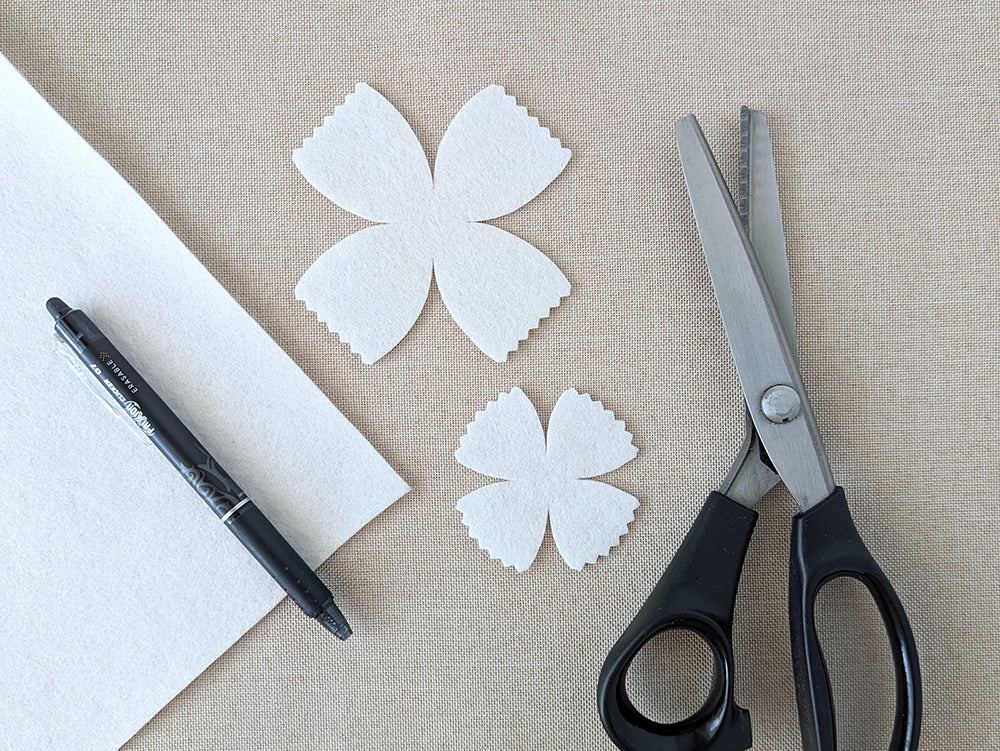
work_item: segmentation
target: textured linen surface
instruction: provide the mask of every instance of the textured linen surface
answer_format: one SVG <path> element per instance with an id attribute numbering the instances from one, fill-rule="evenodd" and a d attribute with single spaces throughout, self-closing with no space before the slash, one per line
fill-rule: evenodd
<path id="1" fill-rule="evenodd" d="M 777 152 L 803 371 L 827 449 L 864 538 L 895 584 L 911 618 L 925 674 L 924 750 L 996 748 L 995 715 L 1000 691 L 998 549 L 998 289 L 999 9 L 993 3 L 651 2 L 633 4 L 450 2 L 4 3 L 0 12 L 0 48 L 66 119 L 122 173 L 191 249 L 415 489 L 340 549 L 319 571 L 336 584 L 357 634 L 342 645 L 309 623 L 287 599 L 164 709 L 125 747 L 129 749 L 609 749 L 593 698 L 601 661 L 668 563 L 709 489 L 723 477 L 743 431 L 741 397 L 688 204 L 674 143 L 673 123 L 695 111 L 731 179 L 735 171 L 739 105 L 765 109 Z M 407 117 L 432 159 L 441 134 L 461 104 L 486 84 L 500 83 L 574 151 L 567 169 L 534 202 L 495 223 L 546 252 L 570 278 L 574 291 L 503 365 L 489 360 L 457 329 L 435 290 L 412 332 L 380 362 L 366 367 L 292 295 L 297 279 L 325 249 L 368 224 L 333 205 L 300 177 L 290 154 L 360 80 L 376 87 Z M 547 418 L 559 394 L 571 386 L 602 400 L 634 432 L 639 457 L 603 479 L 636 496 L 642 504 L 622 545 L 581 573 L 564 566 L 548 533 L 535 565 L 522 575 L 489 559 L 470 538 L 453 505 L 482 482 L 451 455 L 476 409 L 517 384 Z M 800 749 L 786 618 L 789 495 L 778 489 L 764 501 L 736 607 L 737 699 L 752 712 L 756 748 Z M 840 582 L 826 590 L 819 609 L 837 697 L 844 749 L 883 748 L 890 722 L 892 691 L 885 636 L 863 589 Z M 698 653 L 676 651 L 669 670 L 638 672 L 637 701 L 677 715 L 686 689 L 705 689 L 685 672 Z"/>

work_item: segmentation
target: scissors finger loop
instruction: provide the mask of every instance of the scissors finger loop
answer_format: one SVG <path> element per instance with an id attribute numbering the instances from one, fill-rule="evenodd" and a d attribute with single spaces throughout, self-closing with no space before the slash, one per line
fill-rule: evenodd
<path id="1" fill-rule="evenodd" d="M 758 514 L 719 493 L 712 492 L 653 593 L 610 652 L 601 673 L 598 686 L 599 713 L 609 735 L 620 748 L 629 751 L 741 751 L 751 745 L 749 714 L 733 698 L 734 658 L 732 644 L 732 616 L 743 561 Z M 634 657 L 654 636 L 670 629 L 684 629 L 695 632 L 711 647 L 714 663 L 713 689 L 704 705 L 694 715 L 676 723 L 658 723 L 643 715 L 630 700 L 625 689 L 625 678 Z"/>

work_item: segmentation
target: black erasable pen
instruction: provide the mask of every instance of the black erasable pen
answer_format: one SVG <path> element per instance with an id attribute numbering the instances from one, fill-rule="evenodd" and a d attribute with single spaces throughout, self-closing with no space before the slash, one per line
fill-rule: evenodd
<path id="1" fill-rule="evenodd" d="M 55 331 L 93 376 L 124 416 L 157 447 L 249 551 L 305 613 L 318 621 L 340 639 L 346 639 L 353 631 L 334 602 L 330 591 L 228 474 L 113 345 L 84 312 L 70 308 L 59 298 L 50 298 L 45 305 L 55 320 Z"/>

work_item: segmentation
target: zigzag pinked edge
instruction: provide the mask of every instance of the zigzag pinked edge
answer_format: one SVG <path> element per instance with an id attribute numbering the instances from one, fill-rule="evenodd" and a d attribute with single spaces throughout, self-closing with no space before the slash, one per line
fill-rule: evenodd
<path id="1" fill-rule="evenodd" d="M 518 569 L 516 564 L 507 562 L 503 554 L 499 553 L 495 554 L 482 542 L 481 535 L 477 535 L 477 533 L 470 522 L 466 521 L 467 513 L 456 508 L 462 517 L 461 522 L 468 529 L 470 538 L 476 542 L 478 550 L 486 552 L 490 560 L 499 561 L 504 568 L 510 567 L 521 573 L 527 569 Z M 463 495 L 463 499 L 459 499 L 459 504 L 465 497 Z M 506 480 L 501 481 L 502 482 L 511 482 Z"/>
<path id="2" fill-rule="evenodd" d="M 385 353 L 371 360 L 366 359 L 364 355 L 354 347 L 352 339 L 356 339 L 357 332 L 340 331 L 334 328 L 335 322 L 327 319 L 319 311 L 314 308 L 296 291 L 295 298 L 303 303 L 307 310 L 314 314 L 318 320 L 326 326 L 329 332 L 333 333 L 342 344 L 346 344 L 354 355 L 358 356 L 362 363 L 368 365 L 372 364 L 382 357 Z"/>
<path id="3" fill-rule="evenodd" d="M 486 355 L 496 362 L 503 363 L 507 362 L 509 355 L 519 349 L 521 343 L 527 340 L 532 332 L 540 327 L 543 321 L 549 318 L 554 310 L 560 306 L 563 300 L 569 296 L 571 291 L 571 286 L 567 278 L 566 282 L 568 290 L 564 293 L 560 293 L 554 304 L 549 304 L 539 316 L 535 324 L 531 325 L 524 329 L 517 340 L 511 348 L 507 350 L 502 359 L 497 359 L 488 353 Z"/>
<path id="4" fill-rule="evenodd" d="M 604 414 L 610 416 L 610 420 L 614 425 L 619 426 L 622 431 L 628 438 L 629 444 L 635 451 L 634 455 L 620 466 L 622 466 L 638 456 L 639 449 L 634 440 L 635 436 L 632 432 L 628 430 L 625 421 L 617 418 L 614 412 L 604 406 L 602 401 L 593 397 L 589 392 L 579 392 L 574 386 L 565 391 L 572 391 L 578 395 L 587 397 L 592 403 L 597 405 Z M 592 478 L 580 478 L 583 479 L 594 479 Z M 638 507 L 638 500 L 636 502 Z"/>
<path id="5" fill-rule="evenodd" d="M 335 106 L 332 113 L 324 117 L 321 123 L 313 128 L 311 135 L 302 140 L 301 145 L 294 149 L 292 158 L 297 167 L 296 156 L 298 153 L 309 150 L 312 146 L 306 146 L 317 139 L 321 131 L 329 125 L 345 107 L 348 107 L 351 102 L 352 98 L 361 93 L 362 87 L 366 89 L 370 90 L 380 97 L 383 97 L 378 91 L 363 82 L 358 82 L 352 92 L 345 96 L 343 101 Z"/>
<path id="6" fill-rule="evenodd" d="M 641 505 L 637 498 L 626 491 L 616 488 L 616 489 L 629 496 L 633 502 L 629 519 L 625 522 L 623 526 L 614 531 L 615 536 L 610 543 L 606 552 L 602 553 L 597 553 L 591 558 L 584 560 L 583 565 L 596 565 L 599 559 L 603 557 L 610 557 L 612 550 L 620 545 L 624 537 L 628 534 L 630 525 L 635 521 L 635 515 L 636 509 Z M 574 570 L 582 570 L 583 566 L 578 569 L 571 566 L 569 567 Z M 602 482 L 597 480 L 589 480 L 595 482 Z M 602 483 L 612 487 L 608 483 Z"/>
<path id="7" fill-rule="evenodd" d="M 572 151 L 561 143 L 561 139 L 553 135 L 548 127 L 542 125 L 537 117 L 530 114 L 526 106 L 518 103 L 514 95 L 507 93 L 503 85 L 497 84 L 492 84 L 489 88 L 497 87 L 502 93 L 503 97 L 512 101 L 516 109 L 520 110 L 522 114 L 538 128 L 545 133 L 547 137 L 556 142 L 560 150 L 564 150 L 572 154 Z"/>
<path id="8" fill-rule="evenodd" d="M 484 416 L 490 411 L 496 409 L 500 404 L 503 401 L 513 397 L 515 391 L 525 398 L 534 410 L 534 405 L 520 387 L 514 385 L 509 392 L 500 392 L 496 399 L 488 401 L 484 407 L 476 412 L 471 420 L 466 425 L 465 431 L 460 438 L 458 447 L 454 453 L 456 461 L 463 466 L 472 469 L 461 461 L 459 454 L 465 446 L 468 439 L 478 431 L 476 424 L 479 419 Z M 474 469 L 479 474 L 483 474 Z"/>

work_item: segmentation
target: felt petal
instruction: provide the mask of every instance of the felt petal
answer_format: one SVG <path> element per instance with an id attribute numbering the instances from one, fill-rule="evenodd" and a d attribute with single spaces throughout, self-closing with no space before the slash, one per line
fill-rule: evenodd
<path id="1" fill-rule="evenodd" d="M 445 133 L 438 148 L 434 173 L 434 190 L 437 200 L 450 215 L 471 221 L 480 221 L 504 215 L 521 207 L 541 192 L 565 167 L 572 154 L 533 117 L 499 86 L 492 85 L 477 93 L 458 112 Z"/>
<path id="2" fill-rule="evenodd" d="M 495 401 L 488 403 L 484 410 L 477 412 L 473 421 L 468 424 L 466 433 L 460 440 L 455 456 L 459 463 L 482 474 L 502 479 L 524 479 L 534 476 L 545 460 L 545 441 L 542 426 L 535 408 L 521 389 L 516 387 L 509 393 L 501 393 Z"/>
<path id="3" fill-rule="evenodd" d="M 497 362 L 506 361 L 508 355 L 570 291 L 570 283 L 555 264 L 532 245 L 499 228 L 483 224 L 456 224 L 448 234 L 442 233 L 443 244 L 435 256 L 435 275 L 444 303 L 459 326 L 480 349 Z"/>
<path id="4" fill-rule="evenodd" d="M 455 508 L 463 514 L 463 522 L 469 529 L 469 533 L 492 558 L 499 558 L 504 566 L 513 566 L 519 571 L 527 570 L 535 558 L 545 532 L 547 513 L 546 503 L 534 489 L 532 483 L 510 482 L 505 481 L 485 486 L 461 498 Z"/>
<path id="5" fill-rule="evenodd" d="M 629 524 L 634 518 L 634 510 L 640 505 L 633 496 L 619 489 L 601 482 L 590 480 L 571 480 L 566 482 L 564 490 L 553 495 L 550 505 L 550 524 L 557 547 L 567 564 L 573 569 L 580 570 L 586 563 L 596 563 L 598 556 L 609 554 L 610 548 L 619 543 L 621 536 L 627 533 Z"/>
<path id="6" fill-rule="evenodd" d="M 554 473 L 575 478 L 585 478 L 594 477 L 616 469 L 636 456 L 638 451 L 632 443 L 632 434 L 626 430 L 624 422 L 616 420 L 612 412 L 604 409 L 602 403 L 594 400 L 588 394 L 580 394 L 574 389 L 569 389 L 562 394 L 554 407 L 548 424 L 546 461 Z"/>
<path id="7" fill-rule="evenodd" d="M 403 221 L 426 211 L 433 190 L 431 175 L 426 156 L 416 136 L 402 115 L 380 94 L 364 83 L 358 83 L 356 88 L 293 154 L 293 161 L 308 181 L 320 192 L 339 206 L 361 217 L 378 222 Z"/>
<path id="8" fill-rule="evenodd" d="M 296 298 L 301 300 L 366 363 L 372 363 L 392 349 L 411 328 L 426 301 L 432 272 L 432 262 L 425 248 L 412 240 L 404 227 L 397 225 L 377 225 L 352 234 L 321 255 L 303 275 L 295 289 Z"/>

